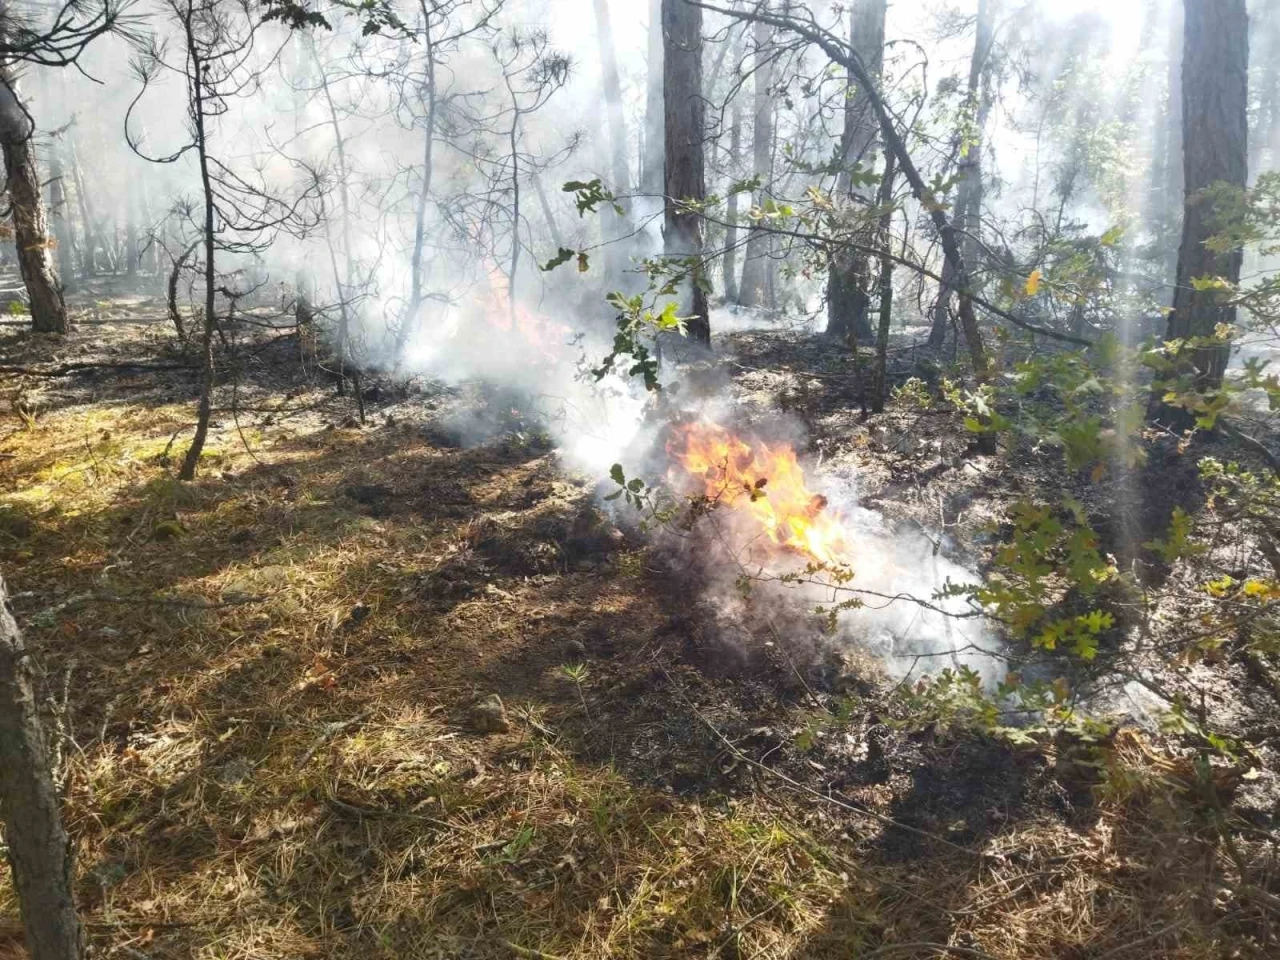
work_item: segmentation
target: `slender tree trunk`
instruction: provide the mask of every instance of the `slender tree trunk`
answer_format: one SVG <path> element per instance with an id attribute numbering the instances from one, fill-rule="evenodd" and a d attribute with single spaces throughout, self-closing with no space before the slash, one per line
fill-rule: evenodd
<path id="1" fill-rule="evenodd" d="M 552 239 L 558 249 L 564 247 L 565 243 L 564 238 L 554 214 L 541 177 L 535 174 L 530 177 L 542 213 Z"/>
<path id="2" fill-rule="evenodd" d="M 31 137 L 34 131 L 20 101 L 17 81 L 6 67 L 0 67 L 0 143 L 3 153 L 17 254 L 20 270 L 28 294 L 33 330 L 44 333 L 65 334 L 69 330 L 67 314 L 61 287 L 53 264 L 38 171 Z"/>
<path id="3" fill-rule="evenodd" d="M 81 259 L 81 276 L 86 279 L 97 273 L 97 260 L 98 232 L 91 199 L 86 188 L 74 137 L 69 131 L 67 140 L 72 171 L 72 179 L 82 226 L 83 252 Z"/>
<path id="4" fill-rule="evenodd" d="M 753 174 L 761 182 L 756 201 L 758 206 L 763 206 L 768 200 L 772 169 L 774 137 L 773 59 L 769 51 L 773 30 L 768 24 L 757 22 L 754 28 L 755 55 L 756 59 L 752 145 L 753 149 Z M 753 227 L 749 233 L 744 256 L 744 263 L 739 292 L 740 303 L 747 306 L 758 306 L 767 301 L 767 268 L 770 258 L 771 237 L 768 231 Z"/>
<path id="5" fill-rule="evenodd" d="M 405 314 L 396 335 L 394 355 L 397 364 L 402 360 L 405 347 L 410 336 L 416 331 L 425 295 L 424 279 L 425 267 L 423 261 L 426 239 L 426 214 L 431 197 L 434 163 L 433 159 L 437 112 L 437 91 L 435 69 L 432 12 L 427 0 L 419 0 L 423 22 L 425 107 L 426 111 L 422 159 L 422 182 L 415 206 L 415 228 L 413 253 L 411 265 L 410 295 Z"/>
<path id="6" fill-rule="evenodd" d="M 73 250 L 75 245 L 73 231 L 68 218 L 66 191 L 59 144 L 56 140 L 50 144 L 49 156 L 50 180 L 49 190 L 50 202 L 50 212 L 55 240 L 57 247 L 58 272 L 65 290 L 74 276 Z"/>
<path id="7" fill-rule="evenodd" d="M 1249 166 L 1250 184 L 1265 169 L 1264 164 L 1275 164 L 1273 136 L 1278 121 L 1277 112 L 1280 95 L 1280 51 L 1277 47 L 1277 37 L 1280 33 L 1280 0 L 1262 0 L 1251 22 L 1251 44 L 1254 50 L 1253 61 L 1263 64 L 1258 91 L 1258 108 L 1250 132 L 1250 157 Z"/>
<path id="8" fill-rule="evenodd" d="M 699 214 L 684 209 L 680 201 L 705 199 L 705 179 L 703 145 L 704 117 L 701 53 L 702 10 L 684 0 L 662 0 L 665 169 L 665 251 L 668 256 L 696 259 L 691 272 L 687 304 L 681 313 L 688 318 L 688 333 L 694 341 L 709 347 L 711 339 L 706 282 L 701 265 L 702 247 L 702 223 Z"/>
<path id="9" fill-rule="evenodd" d="M 9 861 L 24 923 L 28 949 L 32 960 L 77 960 L 84 955 L 84 937 L 72 897 L 72 861 L 69 841 L 62 824 L 47 743 L 39 720 L 30 661 L 17 625 L 8 608 L 6 587 L 0 578 L 0 818 L 4 822 Z"/>
<path id="10" fill-rule="evenodd" d="M 193 31 L 194 14 L 190 0 L 184 22 L 188 54 L 191 60 L 190 81 L 194 98 L 195 139 L 197 150 L 204 208 L 203 240 L 205 249 L 205 301 L 201 342 L 202 376 L 195 434 L 180 469 L 179 480 L 192 481 L 208 434 L 215 377 L 213 358 L 213 338 L 216 326 L 216 270 L 215 266 L 216 228 L 214 197 L 208 157 L 204 99 L 204 65 L 200 57 Z"/>
<path id="11" fill-rule="evenodd" d="M 665 188 L 664 168 L 665 160 L 664 136 L 665 122 L 664 91 L 664 45 L 663 14 L 664 0 L 649 0 L 649 15 L 645 126 L 642 163 L 642 189 L 648 196 L 661 196 Z"/>
<path id="12" fill-rule="evenodd" d="M 624 195 L 630 193 L 630 183 L 626 126 L 624 117 L 621 84 L 608 5 L 608 0 L 593 0 L 605 98 L 607 128 L 609 136 L 613 180 L 612 189 L 615 194 Z"/>
<path id="13" fill-rule="evenodd" d="M 727 205 L 725 251 L 722 261 L 724 277 L 724 296 L 727 303 L 735 303 L 739 301 L 738 253 L 739 231 L 737 224 L 741 193 L 735 191 L 728 196 Z M 742 110 L 740 99 L 735 97 L 731 115 L 729 154 L 728 164 L 730 180 L 735 181 L 741 169 L 741 144 Z"/>
<path id="14" fill-rule="evenodd" d="M 1168 319 L 1166 339 L 1207 338 L 1210 342 L 1190 349 L 1195 387 L 1203 391 L 1221 387 L 1231 348 L 1214 335 L 1217 327 L 1234 323 L 1235 310 L 1216 289 L 1197 290 L 1193 282 L 1202 277 L 1220 277 L 1233 284 L 1239 281 L 1243 253 L 1237 249 L 1219 254 L 1205 244 L 1215 233 L 1213 205 L 1199 201 L 1199 191 L 1220 182 L 1243 188 L 1247 181 L 1248 19 L 1245 0 L 1185 0 L 1182 86 L 1185 205 L 1173 308 Z M 1163 402 L 1164 384 L 1156 383 L 1148 415 L 1179 428 L 1189 426 L 1193 419 L 1187 411 L 1166 406 Z"/>
<path id="15" fill-rule="evenodd" d="M 887 354 L 892 315 L 894 261 L 891 254 L 891 232 L 893 212 L 893 188 L 896 171 L 895 159 L 892 154 L 887 154 L 878 201 L 881 210 L 878 228 L 878 241 L 882 252 L 879 265 L 879 294 L 880 298 L 875 361 L 872 380 L 871 406 L 873 413 L 883 412 L 887 393 Z"/>
<path id="16" fill-rule="evenodd" d="M 993 103 L 990 72 L 996 0 L 979 0 L 975 31 L 975 42 L 970 64 L 967 93 L 958 130 L 956 134 L 957 175 L 959 179 L 953 216 L 953 228 L 959 233 L 962 252 L 971 269 L 976 262 L 979 249 L 983 187 L 982 155 L 984 131 Z M 947 282 L 953 279 L 948 268 L 944 266 L 928 344 L 938 348 L 944 343 L 949 323 L 952 289 Z"/>

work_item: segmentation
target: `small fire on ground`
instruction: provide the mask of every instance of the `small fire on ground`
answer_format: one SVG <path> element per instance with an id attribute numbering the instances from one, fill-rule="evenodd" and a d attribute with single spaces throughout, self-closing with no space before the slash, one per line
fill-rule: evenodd
<path id="1" fill-rule="evenodd" d="M 717 424 L 701 421 L 674 426 L 666 449 L 674 464 L 668 479 L 686 494 L 705 497 L 707 501 L 749 521 L 748 532 L 758 531 L 764 542 L 781 552 L 803 555 L 821 564 L 844 565 L 851 560 L 849 538 L 839 515 L 828 508 L 827 498 L 810 490 L 792 445 L 744 438 Z"/>

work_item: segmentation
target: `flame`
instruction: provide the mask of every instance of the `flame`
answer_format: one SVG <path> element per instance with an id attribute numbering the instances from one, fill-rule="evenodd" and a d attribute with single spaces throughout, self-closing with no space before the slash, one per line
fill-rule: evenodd
<path id="1" fill-rule="evenodd" d="M 847 564 L 848 545 L 846 532 L 838 515 L 827 509 L 827 499 L 809 489 L 794 449 L 789 445 L 745 440 L 717 424 L 698 422 L 676 426 L 667 446 L 668 454 L 682 467 L 686 477 L 669 476 L 673 483 L 751 519 L 768 540 L 781 551 L 798 552 L 820 563 Z"/>
<path id="2" fill-rule="evenodd" d="M 485 257 L 484 262 L 488 283 L 488 291 L 482 298 L 483 318 L 488 325 L 506 333 L 516 335 L 533 350 L 534 360 L 552 363 L 566 356 L 566 341 L 573 331 L 570 327 L 529 309 L 518 301 L 511 307 L 508 277 L 493 260 Z"/>

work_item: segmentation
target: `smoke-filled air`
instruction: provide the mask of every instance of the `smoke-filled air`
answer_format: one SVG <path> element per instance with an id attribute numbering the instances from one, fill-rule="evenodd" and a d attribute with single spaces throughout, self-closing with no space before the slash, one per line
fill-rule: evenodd
<path id="1" fill-rule="evenodd" d="M 1280 946 L 1280 0 L 0 0 L 0 851 L 0 958 L 624 960 L 881 958 L 1262 960 Z"/>

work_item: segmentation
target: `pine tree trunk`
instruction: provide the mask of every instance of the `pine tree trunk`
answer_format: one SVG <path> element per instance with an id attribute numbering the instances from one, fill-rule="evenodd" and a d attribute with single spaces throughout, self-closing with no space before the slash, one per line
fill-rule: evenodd
<path id="1" fill-rule="evenodd" d="M 15 241 L 20 270 L 28 294 L 33 331 L 65 335 L 69 328 L 63 294 L 53 264 L 38 171 L 31 136 L 34 132 L 29 119 L 18 99 L 17 81 L 8 74 L 7 68 L 0 68 L 0 146 L 3 152 Z"/>
<path id="2" fill-rule="evenodd" d="M 768 50 L 774 31 L 766 24 L 756 22 L 754 29 L 755 54 L 756 58 L 752 146 L 753 150 L 753 173 L 761 184 L 756 203 L 762 207 L 768 199 L 768 186 L 771 180 L 774 136 L 773 59 Z M 746 306 L 758 306 L 767 301 L 767 267 L 770 251 L 770 235 L 764 230 L 753 228 L 749 234 L 745 250 L 743 270 L 739 291 L 739 302 Z"/>
<path id="3" fill-rule="evenodd" d="M 705 178 L 703 148 L 704 100 L 702 93 L 701 41 L 702 11 L 685 0 L 662 0 L 662 19 L 664 44 L 665 233 L 665 251 L 668 256 L 701 258 L 702 252 L 702 225 L 700 216 L 677 205 L 678 200 L 705 200 Z M 700 267 L 694 267 L 682 316 L 689 317 L 688 330 L 691 340 L 710 346 L 711 336 L 705 279 Z"/>
<path id="4" fill-rule="evenodd" d="M 1185 0 L 1182 85 L 1185 203 L 1173 306 L 1168 318 L 1166 339 L 1213 338 L 1218 325 L 1234 323 L 1235 310 L 1217 289 L 1195 290 L 1194 281 L 1203 277 L 1221 277 L 1234 284 L 1239 280 L 1243 254 L 1239 249 L 1220 254 L 1206 247 L 1206 241 L 1215 233 L 1213 204 L 1199 202 L 1199 191 L 1220 182 L 1244 188 L 1247 179 L 1248 23 L 1246 0 Z M 1221 386 L 1230 353 L 1229 342 L 1212 342 L 1189 352 L 1195 388 L 1210 391 Z M 1162 401 L 1164 386 L 1156 383 L 1149 408 L 1149 416 L 1182 429 L 1192 422 L 1187 411 L 1168 407 Z"/>
<path id="5" fill-rule="evenodd" d="M 32 960 L 76 960 L 83 956 L 84 938 L 72 896 L 72 865 L 69 841 L 64 830 L 47 747 L 37 712 L 30 662 L 17 625 L 8 608 L 5 584 L 0 578 L 0 817 L 4 820 L 8 857 L 25 927 L 28 950 Z"/>
<path id="6" fill-rule="evenodd" d="M 870 256 L 866 251 L 840 248 L 833 254 L 828 276 L 828 335 L 839 340 L 847 340 L 852 330 L 858 342 L 870 342 L 873 336 L 868 315 L 869 307 Z M 867 91 L 860 89 L 851 75 L 847 80 L 855 92 L 846 102 L 841 148 L 844 168 L 837 181 L 837 194 L 851 206 L 856 194 L 849 171 L 854 164 L 870 165 L 874 148 L 878 138 L 878 122 L 871 109 Z M 851 21 L 851 42 L 875 82 L 879 84 L 882 75 L 887 0 L 863 0 L 854 6 Z M 863 246 L 868 246 L 875 233 L 872 229 L 859 229 L 856 237 Z M 864 205 L 868 198 L 858 197 Z"/>

